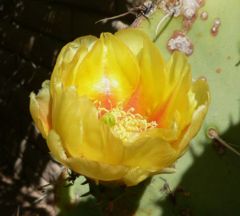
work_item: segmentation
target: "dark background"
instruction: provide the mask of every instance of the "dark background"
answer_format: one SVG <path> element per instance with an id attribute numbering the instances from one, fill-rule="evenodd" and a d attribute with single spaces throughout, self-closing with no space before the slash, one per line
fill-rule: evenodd
<path id="1" fill-rule="evenodd" d="M 57 172 L 59 168 L 54 165 L 48 153 L 48 150 L 44 141 L 35 130 L 29 112 L 29 95 L 31 91 L 37 91 L 45 79 L 49 79 L 52 70 L 58 53 L 63 45 L 72 40 L 82 35 L 93 34 L 98 36 L 100 32 L 107 31 L 114 31 L 110 22 L 103 24 L 95 24 L 96 21 L 102 18 L 109 17 L 127 11 L 128 4 L 123 0 L 9 0 L 1 0 L 0 5 L 0 123 L 0 214 L 5 216 L 12 215 L 54 215 L 55 213 L 51 207 L 52 197 L 42 202 L 35 201 L 41 198 L 42 194 L 35 190 L 44 179 L 47 183 L 55 180 L 53 174 L 49 174 L 49 170 L 53 169 Z M 135 17 L 132 16 L 127 16 L 129 24 Z"/>

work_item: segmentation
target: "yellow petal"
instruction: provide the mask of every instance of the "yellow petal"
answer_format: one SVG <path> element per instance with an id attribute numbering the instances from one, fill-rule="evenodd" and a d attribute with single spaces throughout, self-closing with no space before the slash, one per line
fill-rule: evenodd
<path id="1" fill-rule="evenodd" d="M 149 39 L 143 38 L 143 46 L 142 50 L 138 53 L 138 58 L 141 71 L 141 78 L 137 89 L 132 96 L 127 106 L 130 107 L 134 107 L 137 113 L 139 113 L 145 116 L 149 117 L 152 112 L 161 104 L 165 101 L 167 96 L 166 87 L 167 76 L 164 62 L 161 56 L 159 51 Z"/>
<path id="2" fill-rule="evenodd" d="M 151 129 L 153 130 L 143 133 L 141 137 L 133 143 L 131 143 L 125 146 L 125 152 L 123 164 L 127 166 L 134 167 L 139 167 L 143 169 L 154 171 L 159 171 L 164 168 L 168 167 L 175 161 L 177 157 L 177 153 L 170 143 L 162 139 L 160 136 L 158 129 Z"/>
<path id="3" fill-rule="evenodd" d="M 116 181 L 124 183 L 128 186 L 132 186 L 135 185 L 144 180 L 149 176 L 151 172 L 140 168 L 139 167 L 129 168 L 125 166 L 121 165 L 115 165 L 115 166 L 103 163 L 101 163 L 94 161 L 88 160 L 84 158 L 71 158 L 66 160 L 66 166 L 67 166 L 74 171 L 78 173 L 86 176 L 92 179 L 99 181 Z"/>
<path id="4" fill-rule="evenodd" d="M 210 102 L 210 92 L 209 87 L 207 81 L 204 77 L 202 77 L 193 82 L 192 89 L 191 89 L 194 95 L 195 99 L 197 103 L 197 106 L 206 105 L 208 109 L 208 106 Z"/>
<path id="5" fill-rule="evenodd" d="M 187 130 L 184 134 L 183 137 L 177 146 L 179 153 L 180 151 L 180 156 L 185 150 L 189 143 L 199 130 L 202 124 L 208 109 L 210 97 L 209 92 L 209 88 L 207 83 L 205 79 L 199 79 L 193 83 L 192 89 L 194 96 L 195 94 L 195 99 L 197 103 L 197 107 L 193 114 L 191 123 Z"/>
<path id="6" fill-rule="evenodd" d="M 179 130 L 182 130 L 191 120 L 192 114 L 196 104 L 194 103 L 190 103 L 190 97 L 189 93 L 191 88 L 192 82 L 191 72 L 190 67 L 185 56 L 179 52 L 175 52 L 172 56 L 169 63 L 167 68 L 168 74 L 167 79 L 166 86 L 164 90 L 166 95 L 168 95 L 164 103 L 159 103 L 159 105 L 155 112 L 151 115 L 151 120 L 155 120 L 159 122 L 159 127 L 168 128 L 175 122 L 179 125 Z"/>
<path id="7" fill-rule="evenodd" d="M 127 168 L 123 166 L 119 165 L 109 165 L 102 162 L 98 162 L 91 160 L 86 159 L 83 157 L 75 158 L 71 158 L 73 157 L 67 158 L 67 157 L 64 150 L 61 138 L 60 137 L 53 129 L 49 134 L 47 141 L 50 152 L 54 159 L 60 162 L 69 168 L 78 173 L 84 175 L 88 177 L 96 180 L 109 181 L 122 179 L 122 177 L 126 174 L 127 170 Z"/>
<path id="8" fill-rule="evenodd" d="M 127 167 L 123 165 L 112 165 L 87 159 L 83 157 L 79 158 L 67 158 L 62 143 L 60 136 L 53 130 L 51 130 L 48 136 L 47 141 L 48 146 L 50 150 L 50 153 L 54 159 L 69 168 L 80 174 L 84 175 L 88 177 L 96 180 L 107 181 L 112 181 L 116 180 L 120 182 L 124 182 L 126 185 L 130 186 L 135 185 L 147 178 L 151 173 L 150 171 L 142 169 L 138 167 Z"/>
<path id="9" fill-rule="evenodd" d="M 42 85 L 42 89 L 39 91 L 37 95 L 32 92 L 30 95 L 30 112 L 33 119 L 37 127 L 41 133 L 44 138 L 46 138 L 48 134 L 51 124 L 51 118 L 50 113 L 51 107 L 50 109 L 51 103 L 49 85 L 49 81 L 45 81 Z"/>
<path id="10" fill-rule="evenodd" d="M 47 142 L 50 150 L 50 153 L 54 159 L 61 163 L 67 167 L 78 173 L 99 181 L 117 181 L 125 183 L 127 186 L 131 186 L 135 185 L 144 180 L 151 175 L 155 174 L 155 170 L 154 172 L 150 170 L 143 169 L 139 167 L 129 167 L 122 165 L 115 165 L 107 164 L 103 162 L 99 162 L 87 159 L 83 157 L 79 158 L 67 158 L 67 157 L 63 148 L 60 136 L 53 130 L 51 130 L 48 136 Z"/>
<path id="11" fill-rule="evenodd" d="M 66 154 L 62 145 L 61 139 L 57 133 L 53 130 L 51 130 L 48 135 L 47 140 L 48 147 L 50 151 L 51 156 L 57 161 L 63 164 L 65 163 L 65 161 L 67 158 Z"/>
<path id="12" fill-rule="evenodd" d="M 124 177 L 123 177 L 122 181 L 128 186 L 132 186 L 136 185 L 144 180 L 148 177 L 152 175 L 151 171 L 150 171 L 143 169 L 142 169 L 138 167 L 132 167 L 134 168 L 129 168 L 129 169 Z"/>
<path id="13" fill-rule="evenodd" d="M 75 40 L 65 45 L 58 56 L 57 61 L 52 74 L 51 78 L 51 82 L 53 83 L 57 83 L 61 82 L 64 86 L 68 86 L 73 84 L 79 65 L 87 54 L 92 48 L 93 44 L 96 42 L 97 38 L 93 36 L 89 35 L 91 36 L 85 36 L 78 38 Z M 53 86 L 55 85 L 50 85 Z"/>
<path id="14" fill-rule="evenodd" d="M 84 158 L 69 158 L 67 161 L 67 165 L 68 167 L 76 172 L 96 180 L 107 181 L 119 180 L 123 178 L 123 177 L 126 173 L 128 169 L 125 167 L 121 165 L 112 165 L 106 164 L 102 162 L 97 162 L 92 160 L 88 160 Z"/>
<path id="15" fill-rule="evenodd" d="M 165 64 L 159 51 L 153 43 L 146 34 L 139 30 L 133 29 L 126 29 L 116 33 L 116 36 L 124 42 L 131 50 L 137 57 L 141 71 L 141 78 L 138 87 L 126 105 L 126 109 L 132 107 L 134 107 L 137 113 L 139 113 L 147 117 L 164 103 L 167 99 L 168 93 L 166 84 L 167 80 L 168 71 L 166 71 Z"/>
<path id="16" fill-rule="evenodd" d="M 55 88 L 56 92 L 53 98 L 53 127 L 61 138 L 63 147 L 68 155 L 69 156 L 77 158 L 84 157 L 90 160 L 100 161 L 105 162 L 111 164 L 117 164 L 122 160 L 123 150 L 122 142 L 118 139 L 113 136 L 110 131 L 107 125 L 102 121 L 98 119 L 98 114 L 97 110 L 92 102 L 88 98 L 77 95 L 77 90 L 73 87 L 66 88 L 64 89 L 60 86 Z"/>
<path id="17" fill-rule="evenodd" d="M 110 108 L 116 104 L 125 101 L 130 95 L 136 87 L 139 80 L 139 68 L 136 60 L 134 56 L 128 48 L 119 40 L 115 37 L 109 33 L 106 33 L 101 35 L 100 39 L 95 43 L 91 51 L 87 55 L 79 66 L 78 69 L 78 73 L 75 82 L 79 95 L 84 95 L 88 96 L 91 100 L 97 100 L 101 102 L 104 107 Z"/>
<path id="18" fill-rule="evenodd" d="M 150 42 L 150 40 L 148 36 L 142 31 L 137 29 L 132 28 L 128 28 L 119 31 L 115 33 L 115 36 L 119 39 L 130 49 L 133 54 L 137 57 L 139 53 L 142 49 L 144 45 L 144 41 L 146 41 Z"/>

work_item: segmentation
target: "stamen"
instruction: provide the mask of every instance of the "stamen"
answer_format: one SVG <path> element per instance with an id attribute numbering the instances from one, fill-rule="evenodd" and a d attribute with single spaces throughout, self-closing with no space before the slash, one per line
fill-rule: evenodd
<path id="1" fill-rule="evenodd" d="M 112 133 L 117 137 L 118 137 L 125 142 L 133 142 L 141 133 L 153 128 L 155 128 L 159 125 L 154 121 L 148 122 L 141 114 L 135 113 L 134 107 L 129 109 L 130 110 L 124 111 L 120 106 L 107 111 L 105 108 L 98 108 L 99 112 L 99 116 L 104 122 L 105 123 L 110 126 Z"/>

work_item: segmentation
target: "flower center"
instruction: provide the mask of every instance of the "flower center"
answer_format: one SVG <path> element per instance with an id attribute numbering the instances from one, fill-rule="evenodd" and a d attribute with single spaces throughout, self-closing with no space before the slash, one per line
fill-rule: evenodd
<path id="1" fill-rule="evenodd" d="M 101 115 L 101 119 L 111 128 L 111 132 L 117 137 L 118 137 L 125 142 L 132 142 L 137 139 L 137 138 L 141 133 L 146 131 L 149 129 L 155 128 L 159 125 L 154 121 L 148 122 L 142 115 L 134 113 L 134 108 L 130 108 L 129 110 L 125 111 L 120 107 L 117 107 L 110 110 L 109 110 L 102 108 L 99 109 L 100 113 L 104 113 L 105 114 Z"/>

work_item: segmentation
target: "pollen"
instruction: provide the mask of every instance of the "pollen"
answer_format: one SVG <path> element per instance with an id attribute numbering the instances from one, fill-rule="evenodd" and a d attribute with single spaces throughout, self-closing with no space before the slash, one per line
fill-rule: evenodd
<path id="1" fill-rule="evenodd" d="M 108 126 L 110 126 L 111 131 L 116 137 L 120 138 L 123 142 L 127 143 L 132 142 L 137 139 L 140 135 L 142 133 L 150 129 L 156 128 L 158 126 L 157 122 L 154 121 L 148 122 L 146 118 L 139 114 L 136 114 L 134 108 L 130 108 L 129 110 L 125 111 L 120 107 L 117 107 L 110 110 L 107 110 L 103 108 L 98 109 L 101 113 L 105 112 L 104 113 L 101 118 Z"/>

